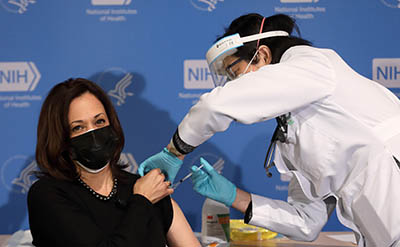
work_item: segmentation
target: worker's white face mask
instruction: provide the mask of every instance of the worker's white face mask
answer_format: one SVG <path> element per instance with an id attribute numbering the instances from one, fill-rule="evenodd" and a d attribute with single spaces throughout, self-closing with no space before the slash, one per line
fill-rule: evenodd
<path id="1" fill-rule="evenodd" d="M 257 50 L 252 58 L 248 64 L 243 72 L 236 76 L 229 76 L 230 73 L 227 73 L 228 79 L 229 80 L 233 80 L 238 78 L 247 73 L 250 67 L 250 66 L 257 55 L 258 54 L 258 50 Z M 248 72 L 253 72 L 252 70 Z"/>

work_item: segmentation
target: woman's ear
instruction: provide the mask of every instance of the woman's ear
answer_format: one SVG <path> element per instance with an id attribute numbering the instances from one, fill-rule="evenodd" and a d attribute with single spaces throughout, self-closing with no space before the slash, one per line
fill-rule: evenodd
<path id="1" fill-rule="evenodd" d="M 259 55 L 260 57 L 259 62 L 263 63 L 262 64 L 261 66 L 270 64 L 272 60 L 272 56 L 271 51 L 268 46 L 265 45 L 261 45 L 259 48 Z"/>

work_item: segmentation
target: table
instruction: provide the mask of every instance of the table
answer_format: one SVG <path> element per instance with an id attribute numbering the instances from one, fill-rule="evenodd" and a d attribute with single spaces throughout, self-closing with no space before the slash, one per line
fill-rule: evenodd
<path id="1" fill-rule="evenodd" d="M 231 242 L 230 247 L 252 247 L 250 246 L 257 247 L 308 247 L 312 246 L 335 247 L 340 247 L 344 246 L 351 247 L 357 246 L 349 242 L 340 241 L 329 237 L 330 236 L 335 235 L 350 234 L 350 232 L 321 232 L 318 238 L 313 242 L 306 242 L 296 241 L 290 240 L 286 238 L 277 238 L 265 241 L 240 242 L 236 241 L 237 242 Z M 12 235 L 0 235 L 0 247 L 6 247 L 8 238 Z"/>
<path id="2" fill-rule="evenodd" d="M 2 247 L 6 246 L 6 245 L 8 238 L 12 235 L 0 235 L 0 247 Z"/>
<path id="3" fill-rule="evenodd" d="M 245 247 L 249 246 L 266 247 L 304 247 L 317 246 L 330 247 L 355 246 L 357 245 L 350 242 L 346 242 L 337 240 L 328 236 L 340 235 L 344 235 L 353 234 L 352 232 L 321 232 L 319 236 L 315 241 L 311 242 L 294 241 L 286 238 L 277 238 L 269 240 L 259 241 L 246 242 L 242 242 L 234 241 L 236 242 L 231 242 L 230 247 Z"/>

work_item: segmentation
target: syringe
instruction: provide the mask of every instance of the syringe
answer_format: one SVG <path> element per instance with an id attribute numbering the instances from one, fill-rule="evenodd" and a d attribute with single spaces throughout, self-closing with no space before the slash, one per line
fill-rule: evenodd
<path id="1" fill-rule="evenodd" d="M 193 175 L 193 172 L 191 172 L 177 182 L 170 187 L 174 189 L 175 189 L 183 182 L 189 178 Z M 201 169 L 204 165 L 205 164 L 201 164 L 197 169 L 197 170 Z"/>

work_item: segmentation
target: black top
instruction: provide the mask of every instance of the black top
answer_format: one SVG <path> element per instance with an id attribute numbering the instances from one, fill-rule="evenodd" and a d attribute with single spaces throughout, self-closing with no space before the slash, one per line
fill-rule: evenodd
<path id="1" fill-rule="evenodd" d="M 31 186 L 28 195 L 28 207 L 30 228 L 33 238 L 33 245 L 43 247 L 49 246 L 54 247 L 104 247 L 108 246 L 119 247 L 151 246 L 166 247 L 166 234 L 172 222 L 173 212 L 170 197 L 165 198 L 154 205 L 142 195 L 132 195 L 133 185 L 140 176 L 124 172 L 127 177 L 126 182 L 118 180 L 117 193 L 110 200 L 102 201 L 97 198 L 86 188 L 78 182 L 61 181 L 53 178 L 41 178 Z"/>

